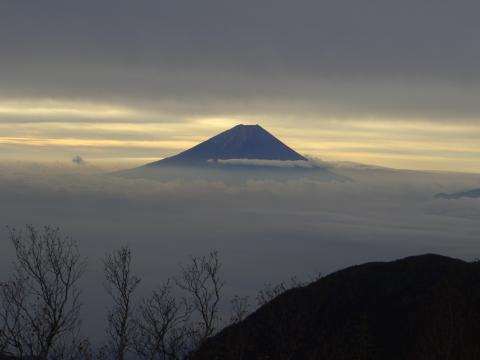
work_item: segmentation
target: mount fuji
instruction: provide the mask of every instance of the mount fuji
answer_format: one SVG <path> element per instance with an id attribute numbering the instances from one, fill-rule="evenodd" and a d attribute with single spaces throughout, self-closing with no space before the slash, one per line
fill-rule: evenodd
<path id="1" fill-rule="evenodd" d="M 222 160 L 240 159 L 259 160 L 298 161 L 307 161 L 307 159 L 283 143 L 259 125 L 246 125 L 240 124 L 213 137 L 179 154 L 145 165 L 149 166 L 168 165 L 179 166 L 204 165 L 215 161 Z"/>
<path id="2" fill-rule="evenodd" d="M 301 176 L 314 176 L 318 178 L 338 179 L 340 178 L 324 166 L 318 164 L 306 158 L 282 142 L 259 125 L 246 125 L 240 124 L 178 154 L 132 169 L 116 172 L 115 175 L 130 177 L 153 178 L 163 180 L 169 180 L 173 178 L 188 178 L 192 177 L 204 179 L 220 179 L 228 181 L 239 181 L 247 179 L 289 179 Z"/>

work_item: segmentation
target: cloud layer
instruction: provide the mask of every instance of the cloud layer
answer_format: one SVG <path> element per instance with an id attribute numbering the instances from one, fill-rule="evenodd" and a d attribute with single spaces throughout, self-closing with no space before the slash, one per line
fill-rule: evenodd
<path id="1" fill-rule="evenodd" d="M 275 160 L 253 159 L 219 159 L 217 160 L 209 160 L 209 162 L 215 162 L 219 164 L 226 165 L 234 165 L 253 166 L 270 167 L 293 168 L 310 168 L 315 167 L 315 163 L 303 160 Z"/>
<path id="2" fill-rule="evenodd" d="M 430 0 L 422 1 L 366 0 L 315 1 L 249 0 L 239 2 L 207 0 L 197 4 L 180 2 L 139 0 L 133 4 L 125 0 L 83 1 L 67 5 L 58 0 L 47 0 L 40 3 L 10 1 L 0 4 L 0 42 L 3 48 L 0 63 L 0 146 L 2 157 L 68 159 L 78 153 L 98 161 L 132 158 L 141 161 L 171 155 L 181 148 L 238 123 L 259 123 L 281 136 L 301 152 L 331 159 L 360 161 L 402 167 L 409 163 L 415 168 L 467 171 L 478 171 L 478 137 L 480 130 L 480 75 L 476 68 L 480 58 L 480 28 L 476 16 L 480 7 L 476 1 Z"/>
<path id="3" fill-rule="evenodd" d="M 0 176 L 0 211 L 2 224 L 19 227 L 29 223 L 39 226 L 46 224 L 58 225 L 79 243 L 82 254 L 88 258 L 89 270 L 84 280 L 85 327 L 94 337 L 102 332 L 107 299 L 102 288 L 100 260 L 105 252 L 124 243 L 130 244 L 134 253 L 135 271 L 143 277 L 142 294 L 167 277 L 178 274 L 178 264 L 187 260 L 189 256 L 203 254 L 214 248 L 219 250 L 224 266 L 224 276 L 227 283 L 226 298 L 235 293 L 252 295 L 266 283 L 284 280 L 296 275 L 302 278 L 321 272 L 326 273 L 350 265 L 367 261 L 386 260 L 419 253 L 433 252 L 472 260 L 480 254 L 479 235 L 480 201 L 472 199 L 453 201 L 434 199 L 433 194 L 440 192 L 453 192 L 477 187 L 480 182 L 478 175 L 404 172 L 348 166 L 344 164 L 332 170 L 352 181 L 321 181 L 308 175 L 281 181 L 274 177 L 252 180 L 245 173 L 243 181 L 230 184 L 219 178 L 211 181 L 199 180 L 195 173 L 178 180 L 164 182 L 124 179 L 106 175 L 94 167 L 69 165 L 49 167 L 29 164 L 2 165 Z M 7 240 L 6 232 L 1 230 L 0 274 L 9 274 L 13 250 Z"/>

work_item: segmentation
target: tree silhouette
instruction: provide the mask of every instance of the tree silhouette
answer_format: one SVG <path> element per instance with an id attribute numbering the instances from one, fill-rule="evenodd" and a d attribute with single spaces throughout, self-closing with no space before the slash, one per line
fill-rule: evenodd
<path id="1" fill-rule="evenodd" d="M 108 321 L 107 329 L 107 333 L 109 337 L 107 346 L 115 358 L 119 360 L 123 360 L 127 352 L 133 348 L 133 339 L 135 334 L 134 307 L 132 296 L 140 282 L 140 278 L 132 274 L 131 267 L 131 261 L 132 259 L 131 250 L 128 246 L 124 246 L 119 249 L 107 254 L 104 260 L 105 284 L 106 289 L 113 301 L 113 307 L 109 312 L 107 317 Z"/>
<path id="2" fill-rule="evenodd" d="M 81 304 L 79 299 L 80 291 L 77 284 L 85 269 L 85 264 L 80 258 L 76 243 L 61 234 L 60 229 L 47 226 L 41 232 L 28 224 L 24 231 L 10 229 L 10 239 L 15 249 L 16 258 L 14 275 L 10 280 L 2 284 L 0 291 L 1 306 L 0 313 L 2 346 L 3 352 L 20 358 L 27 357 L 42 359 L 46 359 L 65 352 L 68 347 L 71 358 L 86 345 L 78 336 L 80 321 L 79 315 Z"/>
<path id="3" fill-rule="evenodd" d="M 156 290 L 153 291 L 150 297 L 143 299 L 139 307 L 139 317 L 137 320 L 137 326 L 138 330 L 134 342 L 136 353 L 140 356 L 147 359 L 172 360 L 180 360 L 189 352 L 190 339 L 193 335 L 190 320 L 192 309 L 190 305 L 186 299 L 179 300 L 172 295 L 172 288 L 169 280 Z"/>
<path id="4" fill-rule="evenodd" d="M 176 284 L 182 289 L 187 292 L 193 311 L 200 317 L 194 330 L 196 337 L 196 343 L 200 344 L 216 331 L 219 320 L 219 314 L 220 294 L 224 284 L 219 275 L 221 265 L 217 251 L 212 251 L 208 256 L 196 257 L 192 257 L 190 263 L 185 266 L 180 266 L 181 270 L 181 278 L 176 280 Z"/>

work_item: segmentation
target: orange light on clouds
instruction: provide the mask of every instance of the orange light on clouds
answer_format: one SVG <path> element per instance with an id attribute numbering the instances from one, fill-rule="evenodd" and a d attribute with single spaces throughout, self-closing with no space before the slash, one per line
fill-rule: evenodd
<path id="1" fill-rule="evenodd" d="M 139 109 L 119 104 L 49 100 L 8 101 L 0 99 L 0 149 L 7 150 L 0 153 L 0 159 L 10 158 L 20 153 L 27 158 L 49 157 L 68 160 L 72 153 L 81 153 L 92 161 L 99 158 L 105 163 L 109 158 L 114 162 L 119 162 L 123 158 L 138 158 L 139 162 L 146 158 L 162 158 L 189 148 L 237 124 L 259 124 L 300 153 L 326 160 L 352 161 L 384 166 L 431 170 L 431 169 L 480 172 L 480 127 L 474 122 L 459 123 L 445 122 L 434 122 L 423 119 L 403 121 L 399 119 L 340 119 L 322 118 L 306 121 L 299 119 L 294 122 L 290 113 L 287 121 L 278 115 L 246 116 L 239 114 L 233 117 L 215 116 L 166 116 L 157 108 Z M 36 153 L 34 148 L 42 148 L 42 153 Z M 19 122 L 16 117 L 26 117 Z M 164 120 L 169 118 L 175 118 L 169 122 Z"/>
<path id="2" fill-rule="evenodd" d="M 62 117 L 105 118 L 117 118 L 132 117 L 140 114 L 135 110 L 127 107 L 115 105 L 65 101 L 45 100 L 38 100 L 36 101 L 0 101 L 0 116 L 17 116 L 40 117 Z"/>
<path id="3" fill-rule="evenodd" d="M 96 139 L 61 138 L 45 138 L 23 137 L 0 137 L 0 144 L 10 144 L 30 146 L 39 146 L 46 147 L 50 146 L 73 147 L 80 147 L 109 148 L 113 147 L 126 148 L 139 148 L 162 149 L 174 149 L 181 150 L 196 145 L 197 143 L 193 141 L 163 140 L 150 141 L 144 140 L 140 141 L 128 140 Z"/>

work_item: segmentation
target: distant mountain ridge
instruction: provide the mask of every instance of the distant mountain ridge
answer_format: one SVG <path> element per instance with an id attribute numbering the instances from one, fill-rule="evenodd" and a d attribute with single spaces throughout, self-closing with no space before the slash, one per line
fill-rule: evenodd
<path id="1" fill-rule="evenodd" d="M 474 189 L 462 192 L 452 193 L 439 193 L 435 195 L 435 198 L 444 199 L 451 199 L 472 198 L 480 198 L 480 188 L 476 189 Z"/>
<path id="2" fill-rule="evenodd" d="M 307 159 L 289 147 L 258 125 L 246 125 L 240 124 L 213 137 L 193 147 L 178 154 L 146 165 L 152 167 L 163 165 L 183 166 L 205 164 L 210 161 L 218 160 L 241 159 L 264 160 L 306 161 Z"/>

